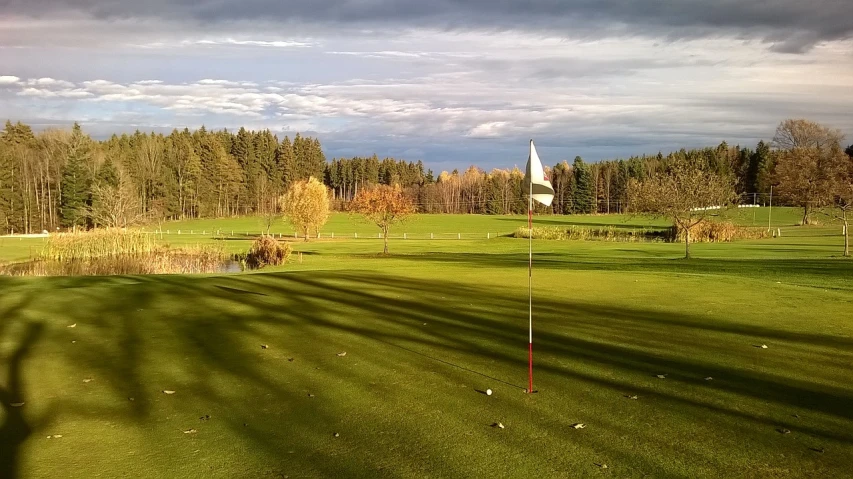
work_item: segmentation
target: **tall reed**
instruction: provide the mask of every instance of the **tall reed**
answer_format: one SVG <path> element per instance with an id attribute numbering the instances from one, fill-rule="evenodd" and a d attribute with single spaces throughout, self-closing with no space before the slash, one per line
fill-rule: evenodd
<path id="1" fill-rule="evenodd" d="M 602 241 L 625 242 L 656 241 L 664 241 L 667 235 L 666 230 L 616 228 L 611 226 L 592 228 L 573 225 L 566 227 L 549 226 L 545 227 L 534 227 L 532 231 L 533 239 L 567 240 L 580 241 Z M 514 234 L 515 238 L 528 238 L 530 233 L 527 227 L 519 227 Z"/>
<path id="2" fill-rule="evenodd" d="M 156 248 L 156 243 L 153 235 L 137 230 L 113 228 L 99 229 L 81 232 L 63 233 L 50 235 L 38 259 L 51 260 L 62 262 L 91 260 L 96 258 L 145 255 L 154 252 Z"/>

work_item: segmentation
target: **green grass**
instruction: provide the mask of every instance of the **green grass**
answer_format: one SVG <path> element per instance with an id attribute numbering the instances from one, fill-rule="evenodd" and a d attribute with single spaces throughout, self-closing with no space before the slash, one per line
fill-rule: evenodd
<path id="1" fill-rule="evenodd" d="M 535 241 L 534 343 L 536 395 L 522 393 L 527 381 L 527 241 L 514 239 L 391 240 L 392 257 L 379 257 L 380 239 L 295 242 L 304 262 L 259 272 L 233 275 L 0 279 L 0 477 L 599 477 L 848 477 L 853 465 L 853 262 L 838 257 L 842 246 L 834 226 L 797 228 L 795 211 L 780 238 L 727 244 L 693 244 L 694 261 L 681 261 L 681 244 Z M 421 216 L 421 229 L 511 232 L 525 218 Z M 27 247 L 7 238 L 0 246 L 0 258 L 26 257 Z M 536 218 L 541 221 L 607 222 L 607 217 Z M 209 241 L 201 237 L 168 235 L 164 241 Z M 249 248 L 247 240 L 225 240 L 231 249 Z"/>

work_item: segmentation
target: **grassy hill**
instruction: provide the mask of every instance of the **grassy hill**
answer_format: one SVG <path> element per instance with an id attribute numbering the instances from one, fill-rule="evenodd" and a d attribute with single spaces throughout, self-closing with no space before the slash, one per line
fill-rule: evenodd
<path id="1" fill-rule="evenodd" d="M 778 217 L 782 238 L 693 246 L 694 260 L 683 261 L 679 244 L 534 241 L 534 320 L 535 394 L 527 394 L 527 241 L 518 239 L 392 240 L 390 257 L 378 256 L 382 243 L 376 239 L 294 242 L 304 261 L 279 268 L 235 275 L 0 278 L 0 477 L 601 477 L 848 477 L 853 467 L 853 261 L 839 258 L 841 239 L 834 226 L 796 228 L 796 210 Z M 424 216 L 401 229 L 422 233 L 510 233 L 525 218 Z M 0 258 L 23 258 L 38 240 L 2 239 Z M 228 227 L 247 229 L 254 218 L 218 222 L 169 224 L 168 229 Z M 339 215 L 330 225 L 366 233 L 373 230 Z M 612 217 L 543 217 L 541 221 L 614 222 Z M 165 242 L 212 241 L 208 238 L 168 234 Z M 246 239 L 224 240 L 235 251 L 248 247 Z"/>

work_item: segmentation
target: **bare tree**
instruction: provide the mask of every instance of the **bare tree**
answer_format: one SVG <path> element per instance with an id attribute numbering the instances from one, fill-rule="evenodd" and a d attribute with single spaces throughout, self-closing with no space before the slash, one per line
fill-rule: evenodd
<path id="1" fill-rule="evenodd" d="M 843 256 L 850 257 L 849 232 L 850 215 L 853 210 L 853 157 L 847 155 L 838 148 L 832 157 L 831 176 L 829 192 L 831 194 L 833 207 L 829 214 L 835 219 L 840 221 L 843 225 L 844 247 Z"/>
<path id="2" fill-rule="evenodd" d="M 833 198 L 829 191 L 832 180 L 834 159 L 841 150 L 841 142 L 844 138 L 840 131 L 803 119 L 790 119 L 782 122 L 778 127 L 772 144 L 779 152 L 776 164 L 775 179 L 778 185 L 777 190 L 783 197 L 803 208 L 802 224 L 809 224 L 812 211 L 828 204 Z"/>
<path id="3" fill-rule="evenodd" d="M 164 146 L 163 138 L 153 134 L 142 136 L 135 157 L 137 170 L 140 173 L 142 209 L 146 212 L 149 210 L 155 182 L 159 175 L 163 160 Z"/>
<path id="4" fill-rule="evenodd" d="M 672 165 L 669 169 L 643 181 L 631 180 L 628 186 L 629 205 L 632 211 L 646 213 L 670 219 L 675 227 L 685 232 L 685 258 L 690 258 L 690 230 L 712 216 L 716 216 L 720 210 L 735 201 L 737 197 L 733 179 L 723 177 L 711 172 L 704 171 L 681 160 Z"/>
<path id="5" fill-rule="evenodd" d="M 128 180 L 122 176 L 117 187 L 107 184 L 94 184 L 92 188 L 93 194 L 93 199 L 89 214 L 93 222 L 98 225 L 108 227 L 128 227 L 142 222 L 147 217 L 141 210 L 140 203 Z"/>
<path id="6" fill-rule="evenodd" d="M 832 148 L 833 145 L 840 144 L 844 137 L 840 130 L 830 128 L 815 122 L 804 119 L 787 119 L 780 123 L 776 131 L 772 144 L 775 148 L 788 151 L 800 148 L 807 149 L 811 148 L 824 149 Z"/>

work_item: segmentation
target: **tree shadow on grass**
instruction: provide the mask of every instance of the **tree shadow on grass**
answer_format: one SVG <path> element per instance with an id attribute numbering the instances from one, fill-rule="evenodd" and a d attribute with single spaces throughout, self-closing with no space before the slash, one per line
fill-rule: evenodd
<path id="1" fill-rule="evenodd" d="M 62 362 L 87 368 L 99 378 L 111 400 L 91 414 L 71 395 L 58 407 L 62 415 L 129 421 L 149 427 L 164 417 L 162 389 L 177 389 L 175 404 L 202 404 L 209 410 L 193 412 L 196 416 L 176 420 L 175 429 L 198 426 L 197 415 L 212 414 L 221 432 L 258 450 L 276 471 L 300 469 L 319 476 L 371 476 L 383 460 L 378 445 L 334 442 L 332 427 L 348 432 L 348 421 L 380 422 L 406 439 L 396 441 L 391 470 L 401 473 L 434 448 L 430 433 L 404 420 L 411 410 L 394 410 L 384 397 L 397 388 L 421 387 L 423 379 L 405 376 L 409 368 L 454 382 L 489 380 L 516 388 L 526 374 L 526 330 L 527 296 L 511 289 L 371 272 L 315 272 L 196 277 L 168 276 L 135 277 L 109 283 L 97 278 L 49 278 L 38 284 L 9 281 L 5 286 L 48 293 L 56 287 L 74 287 L 74 294 L 59 295 L 49 304 L 26 305 L 29 313 L 57 316 L 62 323 L 79 323 L 78 328 L 62 331 Z M 557 299 L 539 299 L 536 308 L 536 370 L 548 394 L 560 394 L 561 388 L 594 386 L 597 390 L 616 391 L 610 411 L 617 416 L 623 407 L 621 392 L 639 390 L 658 401 L 652 408 L 673 408 L 768 428 L 784 426 L 841 444 L 853 444 L 853 393 L 847 385 L 822 377 L 822 357 L 853 361 L 853 340 L 836 335 L 727 322 L 708 317 Z M 750 346 L 758 338 L 772 338 L 791 346 L 785 358 L 809 371 L 813 378 L 794 377 L 783 370 L 751 369 L 719 360 L 718 350 Z M 605 437 L 589 440 L 599 449 L 672 476 L 666 461 L 619 449 Z M 348 381 L 357 392 L 333 405 L 307 397 L 308 391 L 323 395 L 323 385 Z M 554 410 L 543 410 L 535 424 L 557 436 L 565 434 L 565 418 Z M 805 425 L 776 419 L 772 411 L 805 410 L 823 418 Z M 435 452 L 425 475 L 444 472 L 467 474 Z M 506 267 L 506 260 L 466 255 L 456 260 Z M 6 313 L 7 321 L 24 322 L 23 306 Z M 649 443 L 659 440 L 638 428 L 633 433 Z M 371 374 L 355 367 L 347 361 L 369 362 Z M 374 384 L 375 373 L 384 374 L 393 385 Z M 70 334 L 86 347 L 74 348 L 66 345 Z M 653 383 L 658 373 L 668 373 L 666 383 Z M 340 349 L 349 350 L 348 360 L 334 357 Z M 28 438 L 17 434 L 15 451 Z M 534 405 L 517 404 L 517 415 Z M 505 439 L 524 447 L 526 438 Z M 21 343 L 28 350 L 39 336 Z M 369 405 L 364 410 L 349 406 L 350 402 Z M 223 290 L 251 292 L 237 295 L 223 294 Z M 818 353 L 816 357 L 798 353 L 800 349 Z M 702 383 L 704 376 L 714 376 L 714 383 Z M 454 394 L 437 392 L 451 402 Z M 449 415 L 471 414 L 450 410 Z M 261 342 L 273 345 L 262 351 Z"/>
<path id="2" fill-rule="evenodd" d="M 23 364 L 34 345 L 42 335 L 43 327 L 40 323 L 28 323 L 20 341 L 8 359 L 6 367 L 6 385 L 0 385 L 0 402 L 4 415 L 4 419 L 0 426 L 0 477 L 12 479 L 19 477 L 19 468 L 21 448 L 33 431 L 24 414 L 27 398 L 24 386 L 26 382 L 23 376 Z M 11 310 L 4 314 L 12 314 Z"/>

